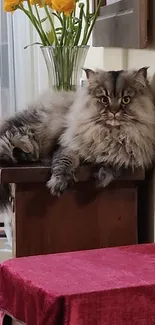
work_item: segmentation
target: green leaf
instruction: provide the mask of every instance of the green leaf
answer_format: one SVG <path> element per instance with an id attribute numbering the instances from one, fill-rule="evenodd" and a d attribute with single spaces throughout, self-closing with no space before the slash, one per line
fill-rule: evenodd
<path id="1" fill-rule="evenodd" d="M 52 30 L 47 32 L 46 31 L 46 35 L 51 46 L 53 44 L 54 40 L 54 35 Z"/>
<path id="2" fill-rule="evenodd" d="M 24 47 L 24 50 L 28 48 L 29 47 L 36 45 L 42 45 L 42 43 L 36 42 L 34 43 L 33 43 Z"/>
<path id="3" fill-rule="evenodd" d="M 64 29 L 61 27 L 59 27 L 54 29 L 57 31 L 62 31 Z"/>
<path id="4" fill-rule="evenodd" d="M 78 7 L 81 8 L 83 7 L 84 9 L 85 4 L 83 3 L 79 3 Z"/>
<path id="5" fill-rule="evenodd" d="M 41 21 L 41 23 L 44 23 L 47 19 L 47 17 L 45 17 L 39 21 Z"/>
<path id="6" fill-rule="evenodd" d="M 89 16 L 90 20 L 93 19 L 94 15 L 94 13 L 90 13 Z"/>
<path id="7" fill-rule="evenodd" d="M 60 22 L 62 26 L 63 24 L 63 20 L 60 14 L 53 12 L 52 13 L 53 17 L 54 15 Z"/>
<path id="8" fill-rule="evenodd" d="M 80 19 L 76 17 L 73 17 L 73 24 L 75 25 L 76 24 L 77 25 L 80 21 Z"/>

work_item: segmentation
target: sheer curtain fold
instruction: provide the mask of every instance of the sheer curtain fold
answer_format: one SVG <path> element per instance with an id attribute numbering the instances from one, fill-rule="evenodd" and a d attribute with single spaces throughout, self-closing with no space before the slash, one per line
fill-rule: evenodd
<path id="1" fill-rule="evenodd" d="M 3 2 L 4 1 L 0 0 L 0 53 L 0 118 L 3 118 L 9 115 L 13 112 L 15 111 L 15 94 L 14 90 L 15 88 L 14 71 L 13 60 L 14 56 L 13 52 L 12 31 L 12 19 L 11 15 L 7 15 L 3 10 Z"/>
<path id="2" fill-rule="evenodd" d="M 18 10 L 13 14 L 3 12 L 3 0 L 1 0 L 0 7 L 0 117 L 4 118 L 26 107 L 28 102 L 32 100 L 41 92 L 48 87 L 47 73 L 42 54 L 38 45 L 30 46 L 25 51 L 24 47 L 38 41 L 38 37 L 33 27 L 26 16 Z"/>
<path id="3" fill-rule="evenodd" d="M 16 103 L 16 107 L 17 111 L 23 109 L 27 104 L 30 101 L 37 97 L 38 93 L 43 92 L 48 86 L 48 81 L 46 68 L 42 54 L 39 45 L 30 46 L 26 49 L 24 49 L 26 45 L 31 45 L 39 40 L 36 32 L 32 25 L 24 14 L 18 10 L 13 16 L 13 24 L 14 46 L 14 55 L 15 59 L 14 63 L 15 71 L 15 83 Z"/>

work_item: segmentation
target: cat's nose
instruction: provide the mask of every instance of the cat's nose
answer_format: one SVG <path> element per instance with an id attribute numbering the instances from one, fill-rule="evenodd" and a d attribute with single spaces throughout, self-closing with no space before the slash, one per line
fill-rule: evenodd
<path id="1" fill-rule="evenodd" d="M 119 112 L 120 108 L 119 106 L 114 106 L 109 108 L 110 111 L 114 116 Z"/>

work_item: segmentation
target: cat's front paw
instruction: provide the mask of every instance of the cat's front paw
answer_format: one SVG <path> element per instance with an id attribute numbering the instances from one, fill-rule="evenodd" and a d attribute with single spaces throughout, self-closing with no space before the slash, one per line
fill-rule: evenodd
<path id="1" fill-rule="evenodd" d="M 52 195 L 55 195 L 59 197 L 61 195 L 70 187 L 72 183 L 72 179 L 71 176 L 67 175 L 58 175 L 52 174 L 51 178 L 50 179 L 47 183 L 47 187 L 48 187 Z"/>
<path id="2" fill-rule="evenodd" d="M 1 139 L 0 137 L 0 165 L 2 166 L 6 166 L 16 163 L 16 160 L 14 156 L 13 155 L 13 147 L 9 141 L 8 140 L 8 139 L 2 137 Z"/>
<path id="3" fill-rule="evenodd" d="M 102 166 L 99 170 L 97 174 L 95 175 L 97 180 L 99 181 L 98 184 L 99 187 L 105 187 L 107 186 L 113 181 L 119 177 L 119 172 L 115 172 L 117 171 L 111 167 L 108 167 Z"/>
<path id="4" fill-rule="evenodd" d="M 13 151 L 13 155 L 16 160 L 18 163 L 25 162 L 37 161 L 39 158 L 39 147 L 37 142 L 33 136 L 33 134 L 28 134 L 22 135 L 18 133 L 19 134 L 17 134 L 11 138 L 11 142 L 14 148 Z M 26 134 L 26 129 L 25 132 Z"/>
<path id="5" fill-rule="evenodd" d="M 3 134 L 0 138 L 0 166 L 14 164 L 23 162 L 32 161 L 37 161 L 39 158 L 39 146 L 36 140 L 33 135 L 33 134 L 21 134 L 17 129 L 15 135 L 13 131 L 7 132 Z M 26 128 L 23 132 L 27 133 L 27 129 Z"/>

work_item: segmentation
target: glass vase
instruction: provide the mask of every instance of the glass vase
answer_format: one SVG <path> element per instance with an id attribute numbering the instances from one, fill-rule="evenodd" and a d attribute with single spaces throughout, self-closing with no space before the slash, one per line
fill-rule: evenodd
<path id="1" fill-rule="evenodd" d="M 71 91 L 69 90 L 75 91 L 78 86 L 80 86 L 81 75 L 82 73 L 82 69 L 84 66 L 85 61 L 89 47 L 90 46 L 77 46 L 73 47 L 65 46 L 42 46 L 41 49 L 44 57 L 48 72 L 49 80 L 49 86 L 58 90 Z"/>

